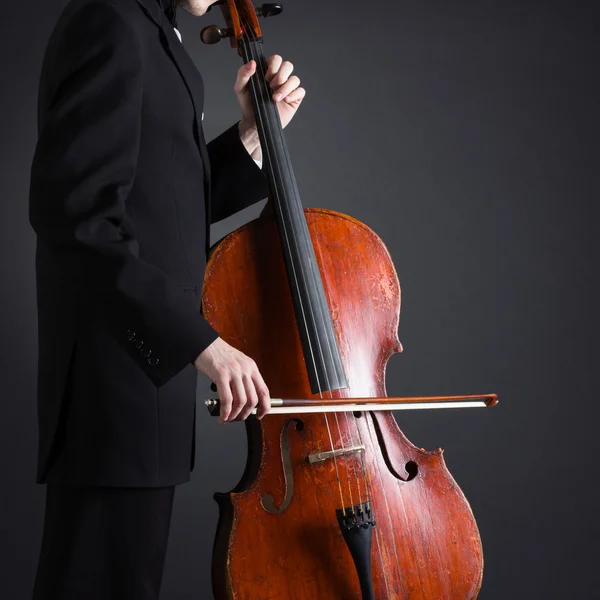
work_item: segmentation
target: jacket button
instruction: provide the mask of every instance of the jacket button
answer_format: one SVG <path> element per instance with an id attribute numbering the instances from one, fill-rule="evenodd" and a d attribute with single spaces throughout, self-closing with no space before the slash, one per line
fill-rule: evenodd
<path id="1" fill-rule="evenodd" d="M 145 349 L 144 351 L 143 349 L 141 353 L 144 358 L 147 358 L 151 356 L 152 352 L 150 349 Z"/>
<path id="2" fill-rule="evenodd" d="M 153 358 L 148 358 L 148 363 L 153 366 L 154 366 L 158 365 L 159 361 L 160 360 L 156 357 L 151 357 Z"/>
<path id="3" fill-rule="evenodd" d="M 143 340 L 138 340 L 135 344 L 136 348 L 140 349 L 142 348 L 144 344 Z"/>
<path id="4" fill-rule="evenodd" d="M 127 337 L 129 341 L 132 341 L 135 337 L 136 334 L 131 330 L 129 328 L 126 332 Z"/>

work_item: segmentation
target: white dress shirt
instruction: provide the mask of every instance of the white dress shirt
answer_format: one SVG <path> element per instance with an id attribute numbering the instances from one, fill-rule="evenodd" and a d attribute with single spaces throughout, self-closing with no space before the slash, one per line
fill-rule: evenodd
<path id="1" fill-rule="evenodd" d="M 181 34 L 177 28 L 174 28 L 174 30 L 176 34 L 180 41 L 181 42 L 182 42 L 182 38 Z M 253 159 L 258 166 L 258 167 L 262 169 L 262 159 L 260 160 Z M 203 111 L 201 119 L 204 120 L 204 113 Z"/>

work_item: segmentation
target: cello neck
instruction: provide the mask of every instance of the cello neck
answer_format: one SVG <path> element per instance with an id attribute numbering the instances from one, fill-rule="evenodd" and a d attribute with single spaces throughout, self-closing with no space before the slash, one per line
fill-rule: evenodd
<path id="1" fill-rule="evenodd" d="M 245 63 L 255 59 L 258 71 L 250 79 L 250 88 L 263 155 L 263 169 L 268 179 L 271 199 L 278 227 L 282 253 L 285 263 L 304 357 L 312 392 L 316 394 L 348 387 L 324 289 L 289 153 L 277 107 L 270 86 L 265 77 L 267 63 L 262 48 L 262 39 L 246 36 L 237 43 Z"/>

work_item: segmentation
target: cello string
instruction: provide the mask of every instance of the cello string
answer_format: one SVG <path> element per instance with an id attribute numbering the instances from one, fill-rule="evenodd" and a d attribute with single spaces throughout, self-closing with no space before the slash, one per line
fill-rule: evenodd
<path id="1" fill-rule="evenodd" d="M 352 469 L 358 493 L 358 505 L 363 502 L 363 495 L 355 464 L 357 460 L 353 458 L 352 461 L 353 469 Z M 350 447 L 356 447 L 355 439 L 353 433 L 353 428 L 349 423 L 348 413 L 344 411 L 344 416 L 346 424 L 346 431 L 348 431 L 350 439 Z M 314 245 L 322 264 L 326 264 L 318 237 Z M 367 481 L 367 475 L 364 460 L 364 453 L 360 452 L 360 462 L 363 480 Z M 334 412 L 340 438 L 343 444 L 344 439 L 341 426 L 338 417 L 338 413 Z M 349 389 L 339 391 L 343 397 L 349 397 Z M 355 420 L 355 427 L 359 434 L 359 442 L 361 446 L 363 445 L 360 436 L 360 430 Z M 367 497 L 367 501 L 369 501 L 368 485 L 365 482 L 365 489 Z M 349 482 L 350 487 L 350 478 L 348 478 Z M 348 456 L 348 461 L 351 461 Z"/>
<path id="2" fill-rule="evenodd" d="M 287 165 L 292 184 L 297 192 L 297 184 L 292 166 L 291 158 L 286 144 L 282 143 L 281 151 L 283 160 Z M 312 281 L 313 285 L 317 287 L 322 283 L 318 273 L 318 268 L 308 268 L 308 276 Z M 291 200 L 299 214 L 304 215 L 304 209 L 298 192 L 292 196 Z M 324 307 L 322 303 L 317 303 L 316 310 L 322 321 L 330 317 L 329 309 Z M 327 352 L 332 362 L 334 359 L 334 354 L 332 341 L 328 335 L 325 339 Z M 275 102 L 271 101 L 266 108 L 270 110 L 276 121 L 279 122 L 279 117 Z M 321 346 L 322 340 L 317 336 L 316 341 L 320 351 L 325 366 L 325 354 Z M 271 91 L 268 82 L 262 81 L 266 88 L 267 95 L 269 96 Z M 325 369 L 325 376 L 327 380 L 327 389 L 330 390 L 331 388 L 327 370 Z M 309 308 L 314 319 L 315 312 L 309 297 Z M 263 55 L 263 61 L 261 61 L 261 67 L 266 67 L 266 62 Z M 303 275 L 306 280 L 306 274 L 303 270 Z M 308 258 L 315 258 L 311 254 Z M 310 266 L 317 267 L 316 263 Z M 255 36 L 253 28 L 251 33 Z M 308 243 L 312 243 L 309 238 Z M 259 51 L 261 55 L 263 51 Z"/>
<path id="3" fill-rule="evenodd" d="M 367 500 L 370 504 L 371 510 L 371 519 L 374 519 L 376 502 L 374 504 L 371 489 L 371 482 L 368 468 L 366 462 L 366 455 L 367 449 L 361 431 L 361 424 L 356 416 L 354 422 L 361 446 L 366 449 L 361 454 L 361 466 L 364 478 L 364 483 Z M 380 565 L 380 572 L 383 577 L 387 592 L 387 597 L 391 598 L 390 589 L 387 573 L 388 569 L 383 557 L 381 535 L 381 527 L 373 527 L 375 536 L 376 550 Z M 372 443 L 370 447 L 373 461 L 377 461 Z M 362 422 L 366 422 L 368 418 L 367 412 L 363 412 Z M 344 412 L 347 424 L 348 424 L 348 413 Z M 352 433 L 352 427 L 348 425 L 348 430 Z M 385 492 L 384 488 L 380 484 L 380 488 Z M 345 397 L 349 397 L 347 394 Z"/>
<path id="4" fill-rule="evenodd" d="M 352 476 L 354 476 L 358 493 L 358 502 L 360 503 L 362 495 L 359 481 L 356 469 L 349 469 L 349 465 L 354 465 L 355 459 L 347 454 L 346 445 L 346 441 L 343 435 L 338 414 L 334 412 L 334 416 L 337 426 L 338 437 L 342 454 L 346 459 L 344 463 L 346 466 L 346 476 L 350 497 L 351 505 L 354 506 L 352 486 Z M 317 309 L 322 319 L 330 319 L 331 317 L 328 306 L 319 303 Z M 284 144 L 283 149 L 284 159 L 287 163 L 295 183 L 295 180 L 291 166 L 291 159 L 286 146 Z M 321 282 L 318 267 L 314 269 L 310 270 L 309 274 L 312 278 L 315 285 Z M 326 335 L 326 344 L 329 355 L 332 361 L 334 357 L 333 346 L 335 343 Z M 293 198 L 296 203 L 296 209 L 303 214 L 305 213 L 298 194 Z M 328 379 L 327 381 L 329 393 L 327 394 L 327 398 L 335 397 Z M 330 430 L 328 416 L 325 412 L 324 414 L 328 429 Z M 316 249 L 320 251 L 320 246 L 318 238 L 316 240 Z M 328 370 L 324 369 L 327 380 L 328 378 Z M 323 393 L 320 391 L 320 397 L 324 398 Z M 351 434 L 351 446 L 354 444 Z M 333 439 L 331 439 L 331 444 L 333 448 Z M 323 286 L 323 293 L 325 294 L 324 284 Z M 320 338 L 317 339 L 320 344 Z M 324 355 L 321 355 L 324 361 Z"/>
<path id="5" fill-rule="evenodd" d="M 382 545 L 379 532 L 375 526 L 376 541 L 378 552 L 378 554 L 381 566 L 381 571 L 383 574 L 386 587 L 389 596 L 389 584 L 387 576 L 387 569 L 382 556 Z M 255 59 L 253 53 L 252 54 L 252 58 L 256 60 L 257 65 L 260 69 L 262 78 L 256 78 L 259 79 L 267 89 L 268 94 L 270 91 L 270 87 L 265 76 L 266 74 L 263 67 L 262 61 Z M 338 482 L 338 486 L 340 489 L 340 494 L 342 501 L 342 507 L 344 507 L 343 495 L 341 491 L 339 475 L 335 458 L 335 453 L 333 454 L 334 460 L 334 464 L 336 464 L 336 473 Z M 363 454 L 362 458 L 363 462 L 362 466 L 366 481 L 367 489 L 369 486 L 369 478 L 367 474 L 367 470 L 364 464 L 365 458 Z M 333 451 L 333 442 L 331 432 L 327 418 L 327 414 L 324 414 L 331 445 Z M 268 148 L 265 149 L 272 169 L 272 164 Z M 252 89 L 256 107 L 258 104 L 255 92 Z M 262 117 L 259 110 L 257 110 L 258 115 L 262 122 Z M 357 427 L 359 434 L 359 439 L 363 440 L 359 430 L 357 423 Z M 248 31 L 248 25 L 246 24 L 245 30 Z M 280 201 L 278 195 L 276 199 L 279 203 Z M 253 46 L 249 44 L 251 51 Z M 368 417 L 365 413 L 365 418 L 368 419 Z M 375 455 L 372 459 L 376 460 Z M 319 394 L 322 398 L 322 393 Z M 264 86 L 263 88 L 263 94 L 264 92 Z M 268 122 L 266 124 L 268 128 Z M 338 423 L 338 429 L 339 427 L 339 421 Z M 373 507 L 372 503 L 370 507 Z M 320 388 L 320 381 L 319 386 Z M 397 554 L 396 559 L 397 561 Z"/>
<path id="6" fill-rule="evenodd" d="M 368 469 L 366 463 L 366 454 L 367 448 L 364 442 L 361 432 L 361 426 L 355 417 L 356 427 L 361 445 L 366 448 L 362 456 L 362 468 L 365 479 L 365 485 L 367 496 L 367 500 L 370 504 L 371 510 L 371 519 L 374 519 L 376 502 L 373 502 L 373 498 L 370 491 L 371 483 Z M 383 576 L 384 581 L 387 593 L 387 598 L 391 598 L 390 587 L 387 574 L 388 570 L 386 563 L 383 556 L 381 533 L 381 526 L 373 528 L 377 550 L 377 555 L 380 565 L 380 572 Z M 373 461 L 377 460 L 375 454 L 374 449 L 371 444 L 371 453 Z M 369 416 L 364 411 L 362 419 L 365 423 Z"/>
<path id="7" fill-rule="evenodd" d="M 344 411 L 344 416 L 346 424 L 346 429 L 350 435 L 350 440 L 353 447 L 357 446 L 354 439 L 353 430 L 355 428 L 358 434 L 359 442 L 358 446 L 364 448 L 364 444 L 362 440 L 356 417 L 354 417 L 354 428 L 349 422 L 349 417 L 348 412 Z M 359 451 L 360 458 L 359 462 L 362 471 L 364 482 L 366 502 L 370 502 L 370 492 L 368 482 L 368 477 L 365 466 L 364 453 Z M 355 476 L 357 484 L 359 499 L 360 504 L 363 497 L 360 484 L 360 480 L 355 471 Z M 347 394 L 345 397 L 350 398 Z"/>
<path id="8" fill-rule="evenodd" d="M 394 529 L 385 487 L 383 484 L 381 473 L 377 461 L 376 448 L 380 447 L 374 443 L 369 424 L 371 413 L 363 410 L 363 421 L 367 427 L 367 431 L 369 435 L 372 460 L 376 464 L 375 476 L 379 481 L 379 487 L 384 497 L 385 509 L 390 527 L 390 533 L 392 536 L 393 547 L 398 573 L 401 574 L 399 559 L 394 534 Z M 364 442 L 365 441 L 362 434 L 362 427 L 357 417 L 355 418 L 354 423 L 361 445 L 365 448 L 365 452 L 361 454 L 361 464 L 365 482 L 365 489 L 368 501 L 371 503 L 372 516 L 374 515 L 375 505 L 371 491 L 372 485 L 368 468 L 366 464 L 366 451 L 367 447 Z M 380 538 L 381 527 L 375 527 L 375 532 L 377 547 L 377 552 L 381 566 L 385 584 L 389 594 L 389 582 L 386 574 L 388 569 L 382 554 L 382 542 Z M 369 312 L 369 317 L 371 320 L 371 329 L 375 328 L 373 322 L 373 315 Z M 344 396 L 349 398 L 349 391 L 345 391 Z M 345 411 L 346 422 L 348 422 L 348 413 Z M 348 431 L 352 432 L 352 427 L 348 427 Z"/>
<path id="9" fill-rule="evenodd" d="M 360 480 L 355 467 L 356 459 L 349 456 L 345 459 L 349 462 L 351 461 L 353 466 L 352 471 L 355 480 L 358 493 L 357 504 L 361 505 L 363 497 L 360 484 Z M 344 416 L 346 423 L 346 430 L 348 431 L 350 438 L 350 447 L 356 447 L 355 440 L 352 432 L 353 428 L 348 424 L 348 415 L 345 411 Z M 336 420 L 339 437 L 341 441 L 342 448 L 345 452 L 344 438 L 338 417 L 338 413 L 334 412 L 334 416 Z M 325 264 L 325 262 L 320 242 L 317 237 L 314 245 L 322 264 Z M 366 474 L 364 462 L 364 454 L 359 451 L 363 478 L 366 479 Z M 348 476 L 348 482 L 352 505 L 354 505 L 352 498 L 352 492 L 350 476 Z M 348 397 L 349 390 L 339 391 L 344 397 Z M 356 422 L 354 426 L 358 429 Z M 323 414 L 327 417 L 327 412 Z M 367 502 L 368 500 L 368 491 L 367 493 Z M 333 394 L 329 397 L 332 398 Z"/>
<path id="10" fill-rule="evenodd" d="M 247 32 L 249 28 L 254 33 L 251 26 L 244 22 L 244 37 L 247 43 L 247 48 L 243 48 L 246 54 L 245 61 L 254 60 L 257 64 L 257 71 L 262 69 L 262 64 L 258 57 L 259 53 L 257 50 L 257 57 L 254 56 L 253 46 Z M 308 332 L 305 312 L 302 300 L 299 291 L 300 287 L 296 273 L 295 265 L 291 263 L 291 267 L 292 271 L 291 276 L 298 292 L 298 299 L 300 303 L 300 310 L 305 330 Z M 257 106 L 256 113 L 256 118 L 261 124 L 264 131 L 268 132 L 270 128 L 267 119 L 264 119 L 258 108 L 259 103 L 257 93 L 250 84 L 250 90 Z M 276 169 L 274 167 L 275 164 L 281 176 L 281 170 L 275 155 L 272 159 L 270 150 L 268 146 L 262 149 L 271 167 L 271 171 L 275 174 Z M 307 333 L 307 338 L 312 362 L 315 367 L 318 388 L 321 389 L 321 387 L 316 370 L 316 362 L 310 338 Z M 291 253 L 290 237 L 284 218 L 281 224 L 288 249 Z M 279 196 L 279 190 L 275 184 L 273 191 L 275 197 L 274 199 L 279 206 L 283 206 Z M 259 86 L 262 82 L 259 77 L 255 81 Z M 263 87 L 260 91 L 264 93 L 265 91 Z"/>
<path id="11" fill-rule="evenodd" d="M 325 418 L 326 426 L 333 458 L 340 497 L 342 503 L 342 507 L 345 506 L 345 503 L 341 486 L 341 481 L 337 462 L 334 447 L 333 437 L 331 431 L 328 419 L 326 414 Z M 253 51 L 251 55 L 254 60 L 256 60 L 258 69 L 261 75 L 260 80 L 263 85 L 262 90 L 265 97 L 270 97 L 271 93 L 269 85 L 266 79 L 266 75 L 260 53 L 257 47 L 256 58 Z M 322 399 L 323 396 L 319 377 L 317 372 L 317 383 L 319 390 L 319 394 Z M 282 219 L 286 239 L 289 249 L 289 236 L 285 228 L 285 221 Z M 266 128 L 269 128 L 269 124 L 267 119 L 265 119 Z M 298 288 L 298 282 L 295 276 L 295 270 L 293 275 L 296 280 L 295 283 Z M 353 502 L 351 488 L 349 487 L 351 498 L 351 502 Z M 310 338 L 307 334 L 307 338 L 310 345 Z M 312 358 L 314 364 L 314 352 Z M 278 196 L 277 201 L 281 204 Z M 300 302 L 302 303 L 301 297 L 299 297 Z M 276 158 L 273 162 L 277 163 Z M 327 377 L 327 372 L 325 369 L 325 373 Z"/>
<path id="12" fill-rule="evenodd" d="M 377 543 L 377 550 L 386 587 L 389 591 L 389 583 L 387 579 L 385 566 L 382 555 L 381 544 L 379 540 Z M 367 490 L 369 489 L 368 478 L 364 461 L 364 456 L 361 452 L 360 463 Z M 334 413 L 341 442 L 342 448 L 342 452 L 346 455 L 343 436 L 341 434 L 341 428 L 337 413 Z M 349 493 L 352 507 L 354 505 L 351 480 L 346 469 Z M 330 440 L 332 451 L 334 446 L 330 426 L 329 426 L 327 414 L 324 414 L 326 424 Z M 359 502 L 362 495 L 360 488 L 360 481 L 357 473 L 354 469 L 354 477 L 359 495 Z M 265 74 L 262 62 L 257 60 L 257 65 L 260 65 L 261 73 L 264 79 Z M 337 468 L 337 461 L 335 461 L 335 452 L 333 455 L 336 466 L 336 472 L 339 483 L 339 472 Z M 345 457 L 348 462 L 355 464 L 355 460 Z M 362 439 L 357 423 L 355 422 L 359 435 L 359 439 Z M 348 425 L 348 415 L 345 413 L 346 424 Z M 348 426 L 348 430 L 352 434 L 352 428 Z M 370 499 L 370 495 L 367 491 L 367 498 Z M 268 82 L 266 85 L 270 92 Z M 346 506 L 342 501 L 342 507 Z M 319 396 L 323 397 L 322 392 Z M 376 532 L 376 536 L 380 535 Z"/>
<path id="13" fill-rule="evenodd" d="M 346 462 L 346 477 L 348 485 L 350 498 L 350 504 L 353 508 L 355 505 L 353 499 L 351 479 L 351 475 L 349 473 L 350 464 L 354 464 L 354 458 L 347 454 L 343 436 L 338 417 L 338 413 L 334 413 L 336 423 L 342 452 Z M 360 488 L 358 493 L 357 503 L 361 502 L 360 493 Z M 354 469 L 352 470 L 358 483 L 358 478 Z M 353 444 L 351 439 L 350 447 L 352 448 Z M 326 418 L 328 413 L 323 413 Z M 332 392 L 330 392 L 330 398 L 332 398 Z"/>
<path id="14" fill-rule="evenodd" d="M 312 252 L 309 257 L 313 268 L 308 268 L 308 276 L 312 281 L 313 287 L 320 288 L 325 297 L 325 287 L 320 275 L 315 255 Z M 317 335 L 317 343 L 321 352 L 320 357 L 322 362 L 327 385 L 327 395 L 323 396 L 323 390 L 319 387 L 319 395 L 322 399 L 326 398 L 332 398 L 334 394 L 331 383 L 329 380 L 329 373 L 325 362 L 326 358 L 321 345 L 322 339 Z M 347 467 L 347 461 L 351 460 L 347 458 L 346 443 L 341 431 L 338 415 L 334 413 L 334 418 L 336 422 L 341 453 L 347 459 L 342 463 Z M 284 143 L 282 149 L 283 159 L 287 163 L 293 184 L 297 186 L 292 166 L 291 159 L 287 147 Z M 316 308 L 319 316 L 322 322 L 330 319 L 331 315 L 327 304 L 321 303 L 317 303 Z M 329 336 L 325 336 L 324 343 L 331 362 L 334 362 L 334 356 L 333 345 L 335 344 Z M 291 198 L 298 213 L 304 215 L 304 210 L 298 193 Z M 354 506 L 352 484 L 348 469 L 346 468 L 346 476 L 351 506 Z M 325 420 L 329 432 L 330 442 L 332 449 L 334 445 L 333 438 L 332 429 L 329 424 L 329 416 L 325 413 Z M 308 242 L 314 250 L 314 245 L 309 237 Z M 268 106 L 276 111 L 273 104 Z M 307 228 L 307 234 L 310 235 Z M 313 308 L 311 304 L 311 313 Z"/>
<path id="15" fill-rule="evenodd" d="M 263 62 L 264 56 L 260 50 L 256 47 L 256 57 L 253 46 L 257 44 L 257 39 L 251 26 L 244 21 L 244 37 L 247 48 L 242 47 L 247 63 L 249 58 L 256 61 L 257 70 L 261 75 L 255 79 L 265 97 L 270 98 L 270 88 L 266 78 Z M 345 506 L 339 471 L 335 454 L 333 440 L 328 420 L 326 415 L 326 424 L 328 432 L 342 506 Z M 264 119 L 260 113 L 258 97 L 255 89 L 249 85 L 256 107 L 256 117 L 260 122 L 265 133 L 270 133 L 268 119 Z M 275 173 L 275 164 L 281 178 L 281 168 L 278 164 L 276 155 L 272 157 L 270 150 L 265 143 L 264 152 L 273 173 Z M 282 217 L 281 221 L 284 235 L 289 252 L 290 250 L 290 236 L 285 225 L 285 221 Z M 301 311 L 305 329 L 307 329 L 306 318 L 300 294 L 298 293 Z M 281 208 L 282 204 L 276 185 L 274 185 L 274 199 Z M 292 276 L 299 292 L 299 283 L 292 262 Z M 310 347 L 311 359 L 316 363 L 309 336 L 307 335 Z M 315 368 L 319 390 L 319 394 L 322 398 L 320 382 Z M 248 35 L 249 29 L 252 33 L 253 39 Z M 250 52 L 248 57 L 248 48 Z"/>
<path id="16" fill-rule="evenodd" d="M 371 491 L 371 482 L 368 468 L 366 462 L 366 455 L 367 449 L 361 431 L 361 425 L 355 416 L 354 423 L 359 439 L 360 445 L 366 449 L 361 454 L 361 466 L 364 478 L 365 491 L 367 496 L 367 500 L 370 504 L 371 510 L 371 519 L 373 519 L 375 514 L 375 505 L 378 503 L 374 503 Z M 375 539 L 380 566 L 380 572 L 382 573 L 387 592 L 387 597 L 390 598 L 390 586 L 387 574 L 388 569 L 383 557 L 382 548 L 382 542 L 380 538 L 381 528 L 374 527 Z M 377 460 L 375 454 L 374 448 L 372 442 L 370 447 L 373 462 Z M 364 411 L 361 423 L 368 421 L 368 415 Z M 348 424 L 348 412 L 343 412 L 346 419 L 346 423 Z M 385 494 L 385 488 L 380 484 L 380 488 Z M 348 430 L 352 433 L 352 427 L 348 426 Z M 344 397 L 349 397 L 348 392 Z M 398 571 L 400 569 L 398 564 Z"/>
<path id="17" fill-rule="evenodd" d="M 346 476 L 351 506 L 355 506 L 354 505 L 351 476 L 353 474 L 356 482 L 356 486 L 358 490 L 358 502 L 360 503 L 362 495 L 360 484 L 356 469 L 352 469 L 352 473 L 348 474 L 350 469 L 346 468 Z M 350 464 L 354 465 L 355 460 L 347 456 L 344 438 L 341 432 L 342 430 L 337 413 L 333 413 L 336 421 L 338 434 L 340 442 L 342 454 Z M 324 414 L 329 435 L 332 451 L 334 446 L 333 437 L 329 423 L 327 414 Z M 266 88 L 270 94 L 270 87 L 266 79 L 262 61 L 257 59 L 257 65 L 259 64 L 261 69 Z M 284 157 L 291 172 L 291 159 L 286 151 Z M 297 195 L 295 199 L 297 203 L 297 209 L 303 212 L 303 208 L 299 202 L 299 198 Z M 332 349 L 330 344 L 330 340 L 327 337 L 329 355 L 333 357 Z M 320 388 L 320 381 L 318 384 L 320 390 L 319 394 L 322 399 L 323 394 Z M 325 374 L 327 378 L 327 369 L 324 369 Z M 328 389 L 330 389 L 329 381 L 327 381 L 328 385 Z M 248 26 L 245 22 L 247 32 Z M 321 342 L 318 338 L 316 342 Z M 354 445 L 353 440 L 350 445 Z M 250 28 L 253 35 L 254 31 Z M 316 278 L 316 272 L 313 277 Z M 349 428 L 350 433 L 353 431 Z M 346 424 L 347 422 L 347 414 L 346 416 Z M 312 312 L 312 305 L 310 307 Z M 364 468 L 363 475 L 364 477 Z"/>

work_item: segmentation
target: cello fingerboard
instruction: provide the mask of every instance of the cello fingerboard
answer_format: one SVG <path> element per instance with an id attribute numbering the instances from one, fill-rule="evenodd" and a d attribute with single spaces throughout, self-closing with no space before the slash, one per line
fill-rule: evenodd
<path id="1" fill-rule="evenodd" d="M 266 80 L 267 62 L 262 51 L 262 39 L 252 39 L 248 36 L 238 44 L 244 61 L 256 60 L 258 72 L 251 78 L 250 87 L 263 154 L 263 167 L 269 182 L 271 198 L 277 223 L 296 319 L 312 393 L 316 394 L 348 387 L 339 349 L 323 285 L 282 126 L 277 107 L 269 84 Z"/>

